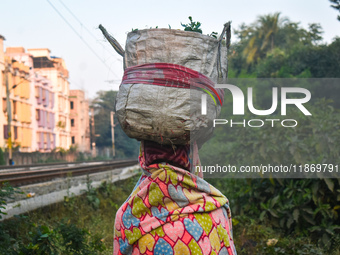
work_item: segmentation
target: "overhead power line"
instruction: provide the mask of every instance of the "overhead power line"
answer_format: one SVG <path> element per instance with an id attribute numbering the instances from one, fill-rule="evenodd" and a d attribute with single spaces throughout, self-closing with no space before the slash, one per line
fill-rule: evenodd
<path id="1" fill-rule="evenodd" d="M 78 21 L 81 27 L 85 29 L 95 40 L 99 40 L 80 20 L 65 4 L 62 0 L 59 0 L 59 1 L 63 6 L 74 18 L 74 19 Z M 111 55 L 115 57 L 111 48 L 109 49 L 103 44 L 97 41 L 103 48 L 105 50 Z M 116 58 L 116 60 L 121 61 L 120 59 Z"/>
<path id="2" fill-rule="evenodd" d="M 83 38 L 78 32 L 68 21 L 59 11 L 50 1 L 51 0 L 47 0 L 47 1 L 51 6 L 64 21 L 72 30 L 83 42 L 91 51 L 108 69 L 111 73 L 113 73 L 117 78 L 117 76 L 106 63 L 95 51 Z"/>

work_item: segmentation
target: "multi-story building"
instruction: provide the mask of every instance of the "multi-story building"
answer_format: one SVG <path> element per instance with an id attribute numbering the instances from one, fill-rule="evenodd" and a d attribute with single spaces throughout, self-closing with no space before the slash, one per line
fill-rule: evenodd
<path id="1" fill-rule="evenodd" d="M 90 152 L 90 141 L 89 118 L 89 103 L 85 96 L 84 91 L 80 90 L 70 90 L 70 94 L 69 98 L 70 104 L 70 114 L 71 136 L 71 142 L 73 146 L 77 146 L 78 150 L 82 152 Z"/>
<path id="2" fill-rule="evenodd" d="M 7 142 L 9 130 L 11 131 L 12 142 L 14 147 L 19 146 L 22 152 L 28 152 L 32 151 L 32 115 L 31 111 L 32 107 L 31 86 L 30 79 L 30 67 L 21 62 L 18 61 L 5 54 L 4 61 L 5 71 L 3 72 L 2 101 L 2 111 L 1 113 L 2 117 L 3 137 L 5 142 Z M 8 124 L 7 102 L 8 98 L 11 106 L 11 130 L 9 129 Z M 7 87 L 9 92 L 9 96 L 7 99 Z"/>
<path id="3" fill-rule="evenodd" d="M 27 99 L 28 105 L 26 105 L 25 110 L 29 115 L 25 116 L 30 118 L 30 129 L 32 130 L 30 133 L 30 140 L 29 149 L 25 148 L 21 146 L 20 151 L 35 151 L 35 149 L 32 145 L 34 144 L 35 137 L 34 126 L 34 113 L 33 109 L 34 105 L 34 86 L 32 83 L 31 77 L 33 72 L 33 61 L 30 55 L 26 53 L 24 48 L 20 47 L 7 47 L 5 52 L 5 56 L 8 60 L 16 63 L 17 64 L 24 65 L 28 71 L 25 77 L 29 79 L 29 83 L 25 84 L 22 82 L 23 80 L 16 84 L 16 88 L 14 89 L 14 93 L 18 93 L 18 91 L 22 90 L 29 89 L 29 93 L 27 90 Z M 18 138 L 20 146 L 22 142 Z M 16 118 L 12 114 L 12 118 Z M 12 112 L 13 110 L 13 104 L 12 106 Z M 5 106 L 5 101 L 4 104 Z"/>
<path id="4" fill-rule="evenodd" d="M 45 77 L 35 73 L 33 79 L 35 86 L 35 96 L 36 100 L 34 110 L 35 108 L 35 117 L 36 121 L 35 124 L 36 136 L 36 140 L 37 150 L 44 152 L 48 152 L 56 148 L 55 118 L 54 105 L 54 97 L 53 86 L 51 81 Z"/>
<path id="5" fill-rule="evenodd" d="M 55 148 L 55 124 L 54 101 L 54 95 L 52 83 L 50 80 L 36 72 L 33 67 L 33 58 L 31 54 L 25 52 L 24 47 L 7 47 L 5 55 L 19 62 L 24 64 L 30 68 L 30 102 L 32 106 L 30 110 L 32 118 L 32 130 L 33 130 L 31 138 L 31 151 L 49 152 Z"/>
<path id="6" fill-rule="evenodd" d="M 43 48 L 45 49 L 28 49 L 27 52 L 33 56 L 33 66 L 36 73 L 45 77 L 50 80 L 53 90 L 45 89 L 45 91 L 49 96 L 49 103 L 53 103 L 53 109 L 47 115 L 51 116 L 54 112 L 55 126 L 53 142 L 56 147 L 60 147 L 66 149 L 70 148 L 71 142 L 70 130 L 71 131 L 69 116 L 69 85 L 68 78 L 69 74 L 64 61 L 62 58 L 51 57 L 49 49 Z M 54 100 L 50 99 L 51 94 L 54 93 Z M 48 116 L 44 122 L 46 124 Z M 48 137 L 46 137 L 46 140 L 48 144 Z M 45 100 L 48 95 L 45 94 Z M 50 137 L 50 143 L 53 141 Z M 43 119 L 45 115 L 41 115 Z M 45 135 L 44 138 L 43 136 L 45 144 Z"/>
<path id="7" fill-rule="evenodd" d="M 5 39 L 1 34 L 0 37 L 0 99 L 2 100 L 4 95 L 6 95 L 6 89 L 4 81 L 5 81 L 3 76 L 5 68 L 4 50 L 3 43 L 3 42 Z M 5 147 L 3 124 L 7 122 L 3 113 L 3 102 L 0 102 L 0 147 Z"/>
<path id="8" fill-rule="evenodd" d="M 8 129 L 7 102 L 6 89 L 6 77 L 10 93 L 11 110 L 12 120 L 11 125 L 13 146 L 20 145 L 20 151 L 25 152 L 37 151 L 48 152 L 57 147 L 67 149 L 72 145 L 76 145 L 80 151 L 85 152 L 90 151 L 89 110 L 89 104 L 83 91 L 79 90 L 69 91 L 68 72 L 64 60 L 60 58 L 51 57 L 49 49 L 30 49 L 26 52 L 24 48 L 20 47 L 8 47 L 4 53 L 3 45 L 4 37 L 0 35 L 0 98 L 2 101 L 0 104 L 0 147 L 7 147 Z"/>

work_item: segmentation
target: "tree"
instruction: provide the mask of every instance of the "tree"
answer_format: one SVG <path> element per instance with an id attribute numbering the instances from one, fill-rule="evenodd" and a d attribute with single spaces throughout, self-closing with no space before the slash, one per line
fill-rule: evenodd
<path id="1" fill-rule="evenodd" d="M 274 40 L 275 36 L 278 32 L 279 29 L 283 22 L 284 22 L 288 19 L 280 19 L 280 13 L 276 13 L 273 15 L 268 15 L 260 16 L 258 20 L 259 23 L 261 27 L 260 33 L 259 34 L 261 38 L 262 36 L 262 41 L 261 50 L 263 50 L 270 45 L 270 50 L 274 50 Z"/>
<path id="2" fill-rule="evenodd" d="M 0 148 L 0 165 L 5 165 L 6 163 L 4 158 L 4 154 L 2 148 Z"/>
<path id="3" fill-rule="evenodd" d="M 245 77 L 244 73 L 262 77 L 290 77 L 290 75 L 298 75 L 302 72 L 309 73 L 305 69 L 309 67 L 303 68 L 299 73 L 294 70 L 294 74 L 289 73 L 291 68 L 288 66 L 281 70 L 287 59 L 299 49 L 305 50 L 306 46 L 309 49 L 317 49 L 313 46 L 318 46 L 322 38 L 322 29 L 320 25 L 315 23 L 309 25 L 308 29 L 302 28 L 298 22 L 292 22 L 287 18 L 281 18 L 279 13 L 265 15 L 259 16 L 255 22 L 249 25 L 243 24 L 240 27 L 235 33 L 239 40 L 237 43 L 232 46 L 230 59 L 232 74 L 236 74 L 237 77 Z"/>
<path id="4" fill-rule="evenodd" d="M 331 5 L 331 7 L 339 11 L 340 13 L 340 0 L 331 0 L 329 1 L 335 5 Z M 340 22 L 340 15 L 338 15 L 337 18 Z"/>
<path id="5" fill-rule="evenodd" d="M 118 91 L 110 91 L 101 91 L 97 92 L 97 97 L 93 101 L 91 106 L 95 108 L 95 132 L 99 135 L 96 139 L 96 147 L 112 147 L 111 126 L 111 122 L 110 115 L 111 111 L 115 111 L 115 99 Z M 124 133 L 119 124 L 118 120 L 115 115 L 114 121 L 115 125 L 115 142 L 116 156 L 123 158 L 133 158 L 138 156 L 139 144 L 136 140 L 130 138 Z"/>
<path id="6" fill-rule="evenodd" d="M 282 27 L 283 23 L 289 20 L 285 18 L 280 18 L 280 13 L 264 15 L 259 17 L 255 23 L 249 27 L 244 31 L 243 35 L 248 34 L 248 36 L 245 36 L 247 42 L 246 46 L 243 51 L 243 55 L 246 56 L 246 60 L 247 64 L 255 62 L 259 59 L 264 57 L 268 51 L 273 50 L 275 46 L 275 37 L 281 27 Z"/>

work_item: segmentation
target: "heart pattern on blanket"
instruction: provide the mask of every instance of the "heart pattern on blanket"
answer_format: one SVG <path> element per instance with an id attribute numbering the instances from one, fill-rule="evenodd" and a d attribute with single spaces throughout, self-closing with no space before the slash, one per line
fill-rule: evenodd
<path id="1" fill-rule="evenodd" d="M 153 182 L 153 183 L 150 184 L 149 189 L 149 194 L 148 196 L 150 205 L 154 206 L 158 206 L 160 204 L 164 206 L 163 201 L 164 194 L 162 192 L 157 184 Z"/>
<path id="2" fill-rule="evenodd" d="M 160 222 L 158 220 L 154 220 L 154 217 L 149 216 L 149 214 L 146 214 L 143 221 L 140 224 L 141 227 L 143 231 L 147 233 L 156 228 L 160 225 Z"/>
<path id="3" fill-rule="evenodd" d="M 181 207 L 182 207 L 186 206 L 189 202 L 187 198 L 183 192 L 183 191 L 181 186 L 177 186 L 177 190 L 171 183 L 168 187 L 169 194 L 174 201 Z"/>
<path id="4" fill-rule="evenodd" d="M 139 219 L 132 215 L 132 211 L 130 205 L 128 205 L 125 212 L 124 213 L 122 219 L 124 226 L 128 229 L 132 226 L 130 225 L 137 226 L 138 226 L 140 221 Z"/>
<path id="5" fill-rule="evenodd" d="M 175 242 L 177 241 L 177 239 L 182 237 L 184 233 L 184 227 L 182 222 L 178 221 L 177 221 L 172 224 L 171 222 L 170 222 L 164 225 L 163 226 L 164 231 L 167 236 L 169 236 L 170 239 Z"/>
<path id="6" fill-rule="evenodd" d="M 160 210 L 156 207 L 151 207 L 151 209 L 152 215 L 165 222 L 167 217 L 169 213 L 165 208 L 161 208 L 161 210 Z"/>
<path id="7" fill-rule="evenodd" d="M 232 224 L 230 211 L 227 198 L 212 186 L 200 178 L 183 169 L 166 164 L 161 163 L 151 165 L 143 169 L 143 175 L 128 199 L 120 208 L 116 214 L 114 241 L 114 255 L 140 254 L 187 255 L 211 255 L 216 254 L 236 255 L 232 233 Z"/>
<path id="8" fill-rule="evenodd" d="M 133 201 L 132 214 L 138 218 L 139 218 L 143 215 L 151 211 L 146 207 L 146 206 L 143 201 L 139 196 L 135 196 L 134 200 Z"/>
<path id="9" fill-rule="evenodd" d="M 157 240 L 157 242 L 154 249 L 154 254 L 161 255 L 173 255 L 173 250 L 171 246 L 168 242 L 161 238 Z"/>
<path id="10" fill-rule="evenodd" d="M 219 251 L 221 246 L 220 247 L 221 243 L 221 242 L 217 232 L 216 228 L 213 228 L 209 236 L 210 243 L 212 248 L 213 249 L 217 252 Z"/>
<path id="11" fill-rule="evenodd" d="M 223 247 L 218 254 L 219 255 L 229 255 L 228 249 L 225 247 Z"/>
<path id="12" fill-rule="evenodd" d="M 211 247 L 212 249 L 209 238 L 206 235 L 205 237 L 201 239 L 198 243 L 198 244 L 202 251 L 204 255 L 207 255 L 211 253 Z"/>
<path id="13" fill-rule="evenodd" d="M 150 251 L 154 250 L 152 249 L 155 243 L 155 239 L 153 238 L 151 234 L 147 234 L 140 239 L 139 238 L 138 244 L 140 252 L 141 253 L 145 253 L 147 249 Z"/>
<path id="14" fill-rule="evenodd" d="M 189 248 L 191 252 L 191 254 L 200 255 L 202 255 L 202 251 L 197 242 L 193 239 L 192 239 L 188 245 Z"/>
<path id="15" fill-rule="evenodd" d="M 208 194 L 211 193 L 211 188 L 212 186 L 202 179 L 201 178 L 197 178 L 196 181 L 197 188 L 202 191 Z"/>
<path id="16" fill-rule="evenodd" d="M 184 220 L 184 224 L 186 229 L 194 238 L 197 242 L 199 240 L 203 232 L 203 229 L 199 224 L 195 218 L 192 222 L 189 218 L 185 218 Z"/>
<path id="17" fill-rule="evenodd" d="M 211 230 L 213 225 L 212 220 L 209 215 L 208 213 L 202 213 L 198 214 L 195 214 L 195 217 L 200 225 L 202 226 L 206 234 L 209 234 Z"/>
<path id="18" fill-rule="evenodd" d="M 136 241 L 140 239 L 142 235 L 140 230 L 139 229 L 139 228 L 134 227 L 132 231 L 128 230 L 125 230 L 126 239 L 127 238 L 129 243 L 132 244 Z"/>
<path id="19" fill-rule="evenodd" d="M 186 245 L 180 240 L 179 239 L 174 247 L 174 254 L 177 255 L 177 254 L 182 255 L 189 255 L 191 254 L 189 249 L 187 245 Z"/>
<path id="20" fill-rule="evenodd" d="M 227 230 L 221 225 L 220 224 L 217 228 L 217 231 L 220 238 L 223 242 L 225 246 L 229 247 L 229 236 Z"/>
<path id="21" fill-rule="evenodd" d="M 124 242 L 122 238 L 119 238 L 118 242 L 119 240 L 119 243 L 120 249 L 123 254 L 127 254 L 132 250 L 132 246 L 130 246 L 127 239 L 126 238 Z"/>
<path id="22" fill-rule="evenodd" d="M 221 223 L 223 226 L 224 228 L 225 226 L 225 220 L 222 209 L 218 208 L 220 209 L 215 210 L 211 212 L 211 216 L 216 223 L 219 224 Z"/>

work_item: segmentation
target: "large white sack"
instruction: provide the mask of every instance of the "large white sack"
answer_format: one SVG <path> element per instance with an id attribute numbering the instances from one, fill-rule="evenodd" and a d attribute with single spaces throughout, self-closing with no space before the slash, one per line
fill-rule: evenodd
<path id="1" fill-rule="evenodd" d="M 116 114 L 123 130 L 129 137 L 141 140 L 151 140 L 163 144 L 187 144 L 191 141 L 196 140 L 201 144 L 210 137 L 213 131 L 212 124 L 213 120 L 217 118 L 221 108 L 220 103 L 215 104 L 209 95 L 207 96 L 208 110 L 207 115 L 201 115 L 201 95 L 206 92 L 199 90 L 169 87 L 145 84 L 122 84 L 116 97 Z M 227 75 L 227 48 L 220 45 L 219 40 L 199 33 L 168 29 L 146 29 L 130 32 L 127 36 L 124 57 L 124 68 L 149 63 L 171 63 L 188 67 L 209 77 L 215 82 L 219 79 L 225 79 Z"/>

